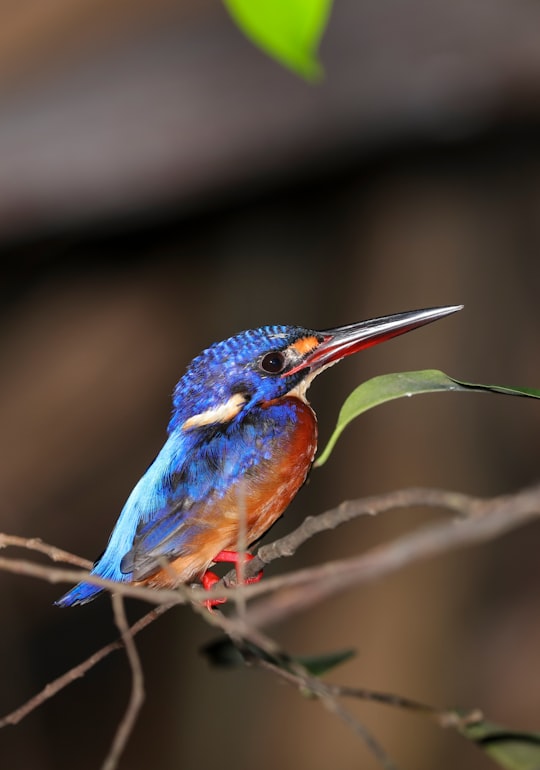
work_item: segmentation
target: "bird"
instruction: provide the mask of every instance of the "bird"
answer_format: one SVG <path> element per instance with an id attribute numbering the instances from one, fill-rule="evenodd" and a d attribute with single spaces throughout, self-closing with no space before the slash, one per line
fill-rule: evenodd
<path id="1" fill-rule="evenodd" d="M 352 354 L 425 325 L 462 309 L 462 304 L 395 313 L 322 331 L 291 325 L 268 325 L 242 332 L 210 346 L 192 360 L 174 389 L 166 439 L 155 459 L 132 490 L 116 522 L 105 549 L 92 568 L 90 574 L 114 581 L 161 588 L 194 583 L 210 589 L 219 579 L 211 567 L 223 561 L 238 565 L 240 560 L 254 558 L 246 549 L 259 541 L 284 512 L 306 480 L 316 454 L 318 433 L 316 416 L 306 397 L 309 386 L 319 374 Z M 61 607 L 86 604 L 103 591 L 102 587 L 83 580 L 54 603 Z M 209 609 L 225 600 L 208 600 Z M 242 533 L 245 550 L 237 548 Z"/>

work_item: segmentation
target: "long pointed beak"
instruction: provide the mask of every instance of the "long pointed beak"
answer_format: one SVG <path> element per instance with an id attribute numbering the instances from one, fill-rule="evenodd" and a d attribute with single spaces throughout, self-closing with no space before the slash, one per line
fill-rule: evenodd
<path id="1" fill-rule="evenodd" d="M 418 328 L 462 309 L 464 305 L 456 305 L 410 311 L 368 320 L 319 332 L 323 336 L 323 340 L 316 347 L 309 351 L 302 361 L 291 370 L 287 371 L 285 376 L 289 376 L 294 373 L 305 369 L 315 372 L 357 352 Z"/>

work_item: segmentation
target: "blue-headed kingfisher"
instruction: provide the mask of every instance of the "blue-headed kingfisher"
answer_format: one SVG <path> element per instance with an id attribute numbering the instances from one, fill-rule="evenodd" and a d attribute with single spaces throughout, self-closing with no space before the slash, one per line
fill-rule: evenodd
<path id="1" fill-rule="evenodd" d="M 219 579 L 209 568 L 217 562 L 236 562 L 241 526 L 247 548 L 260 539 L 281 516 L 306 479 L 317 449 L 317 419 L 305 396 L 314 377 L 347 356 L 458 311 L 462 306 L 446 306 L 385 316 L 324 331 L 316 331 L 292 325 L 273 325 L 247 331 L 212 345 L 193 360 L 175 388 L 167 439 L 158 455 L 131 492 L 113 530 L 105 550 L 92 569 L 92 574 L 116 581 L 162 587 L 200 581 L 207 589 Z M 103 589 L 82 581 L 56 602 L 62 607 L 90 602 Z"/>

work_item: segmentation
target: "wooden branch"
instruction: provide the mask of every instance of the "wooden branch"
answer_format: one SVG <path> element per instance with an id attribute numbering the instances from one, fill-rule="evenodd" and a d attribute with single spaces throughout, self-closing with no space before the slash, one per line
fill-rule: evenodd
<path id="1" fill-rule="evenodd" d="M 415 507 L 430 507 L 449 510 L 464 518 L 475 515 L 488 501 L 456 492 L 430 488 L 410 488 L 381 495 L 344 502 L 337 507 L 316 516 L 308 516 L 295 530 L 270 544 L 262 546 L 258 551 L 254 559 L 245 566 L 246 577 L 251 577 L 276 559 L 293 556 L 300 546 L 317 534 L 334 529 L 361 516 L 374 516 L 395 509 Z M 235 585 L 235 573 L 233 569 L 224 577 L 224 585 Z"/>
<path id="2" fill-rule="evenodd" d="M 399 770 L 395 764 L 367 728 L 339 703 L 336 696 L 344 694 L 334 685 L 328 685 L 321 680 L 310 676 L 298 666 L 295 666 L 295 671 L 289 671 L 268 661 L 257 659 L 257 664 L 302 691 L 316 697 L 332 713 L 340 719 L 363 741 L 368 749 L 385 770 Z"/>
<path id="3" fill-rule="evenodd" d="M 123 598 L 118 594 L 112 594 L 112 602 L 115 621 L 120 632 L 132 673 L 132 688 L 130 698 L 124 716 L 119 724 L 110 750 L 102 766 L 102 770 L 115 770 L 121 755 L 133 730 L 137 717 L 144 700 L 144 677 L 140 659 L 133 638 L 133 634 L 130 628 L 126 617 Z"/>
<path id="4" fill-rule="evenodd" d="M 0 533 L 0 549 L 6 547 L 11 546 L 23 548 L 27 550 L 34 550 L 46 554 L 52 561 L 57 562 L 59 561 L 81 567 L 83 569 L 91 569 L 93 562 L 43 542 L 40 538 L 24 538 L 19 536 Z"/>
<path id="5" fill-rule="evenodd" d="M 326 691 L 335 697 L 345 697 L 372 702 L 413 712 L 430 718 L 438 725 L 443 728 L 459 728 L 482 721 L 484 717 L 480 709 L 475 709 L 461 713 L 455 710 L 439 709 L 427 704 L 402 696 L 368 689 L 336 684 L 325 682 Z M 290 684 L 304 690 L 309 687 L 309 682 L 302 676 L 261 658 L 257 658 L 254 662 L 260 667 L 278 674 Z"/>
<path id="6" fill-rule="evenodd" d="M 463 547 L 488 541 L 539 517 L 540 513 L 540 484 L 515 494 L 485 499 L 475 498 L 441 490 L 408 490 L 379 498 L 386 511 L 403 497 L 412 506 L 427 504 L 459 512 L 466 517 L 428 525 L 355 557 L 327 563 L 279 577 L 269 578 L 259 584 L 246 587 L 250 596 L 267 592 L 272 595 L 249 607 L 247 619 L 251 625 L 262 626 L 282 620 L 349 588 L 378 579 L 411 564 Z M 366 510 L 360 505 L 356 510 Z"/>
<path id="7" fill-rule="evenodd" d="M 30 713 L 70 684 L 83 676 L 98 663 L 114 651 L 122 649 L 124 645 L 122 639 L 117 639 L 103 647 L 85 660 L 45 686 L 42 690 L 16 709 L 0 719 L 0 728 L 17 724 Z M 174 606 L 170 604 L 164 604 L 154 608 L 133 624 L 129 630 L 133 637 Z"/>
<path id="8" fill-rule="evenodd" d="M 97 585 L 113 593 L 118 593 L 123 596 L 141 599 L 150 603 L 160 605 L 165 603 L 184 604 L 188 601 L 181 585 L 178 590 L 160 590 L 124 583 L 102 578 L 85 571 L 52 567 L 20 559 L 15 559 L 0 557 L 0 571 L 5 571 L 20 575 L 34 577 L 52 583 L 69 583 L 73 584 L 82 581 Z M 202 589 L 197 596 L 203 596 Z"/>

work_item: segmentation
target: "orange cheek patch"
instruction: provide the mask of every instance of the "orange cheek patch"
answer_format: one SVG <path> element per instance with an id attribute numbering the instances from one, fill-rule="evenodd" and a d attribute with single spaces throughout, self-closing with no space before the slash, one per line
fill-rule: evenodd
<path id="1" fill-rule="evenodd" d="M 319 340 L 314 336 L 310 336 L 299 339 L 290 346 L 297 352 L 299 356 L 304 356 L 319 345 Z"/>

